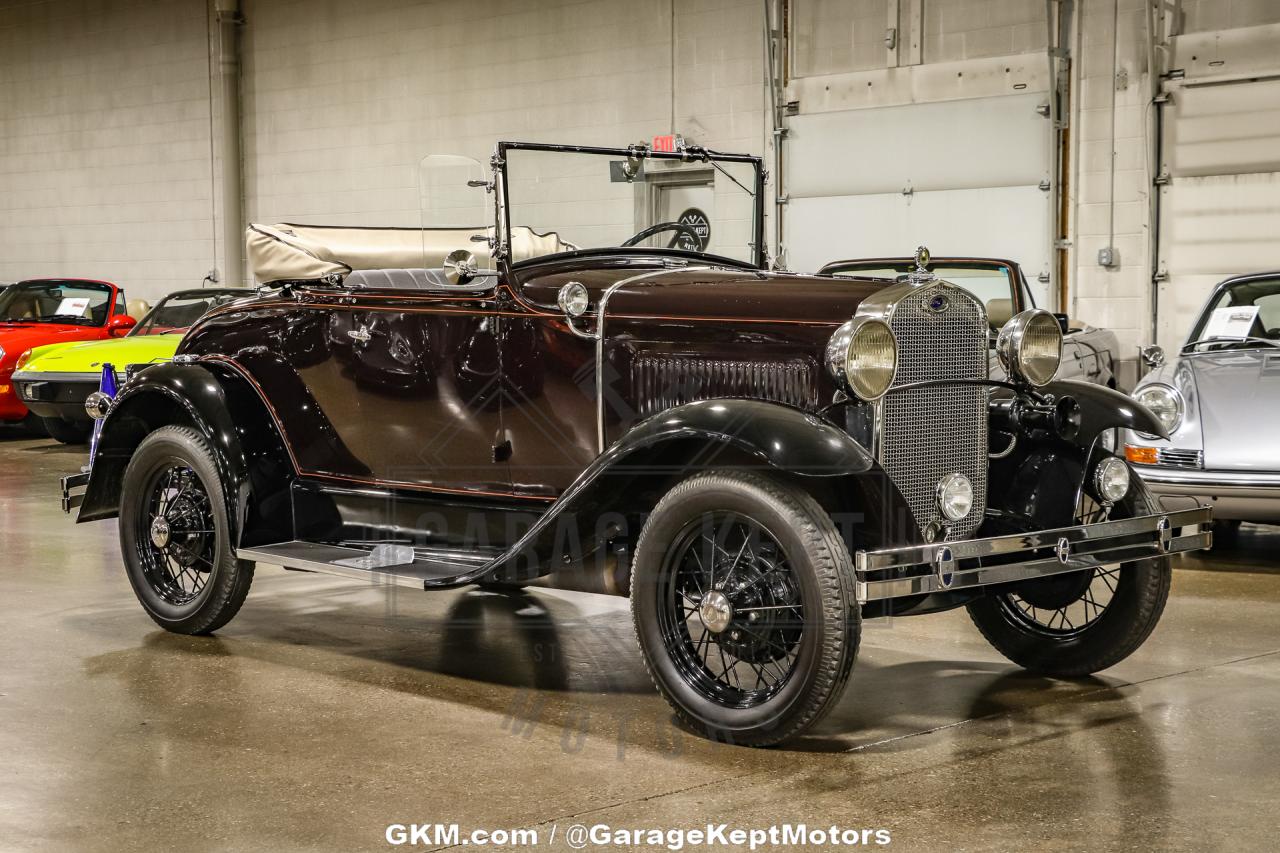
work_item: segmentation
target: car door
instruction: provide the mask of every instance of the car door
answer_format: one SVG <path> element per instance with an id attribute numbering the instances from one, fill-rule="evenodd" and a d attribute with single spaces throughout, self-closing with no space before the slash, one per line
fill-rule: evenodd
<path id="1" fill-rule="evenodd" d="M 342 286 L 311 285 L 267 303 L 255 303 L 248 323 L 242 311 L 218 315 L 201 326 L 234 325 L 236 330 L 217 338 L 221 352 L 235 343 L 235 363 L 257 383 L 282 425 L 301 475 L 339 484 L 384 486 L 447 494 L 503 495 L 511 492 L 507 465 L 493 453 L 502 431 L 497 342 L 502 328 L 496 305 L 496 278 L 483 275 L 467 286 L 447 286 L 417 269 L 352 273 Z M 188 351 L 199 352 L 200 336 L 188 341 Z"/>

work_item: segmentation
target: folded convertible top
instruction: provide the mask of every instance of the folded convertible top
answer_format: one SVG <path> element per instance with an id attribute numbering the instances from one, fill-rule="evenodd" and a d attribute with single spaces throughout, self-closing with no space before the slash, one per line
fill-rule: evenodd
<path id="1" fill-rule="evenodd" d="M 330 275 L 344 276 L 354 270 L 440 268 L 446 256 L 455 250 L 464 249 L 474 254 L 479 267 L 491 266 L 488 243 L 471 241 L 473 236 L 491 236 L 492 228 L 464 228 L 426 229 L 302 225 L 285 223 L 273 225 L 251 224 L 246 231 L 247 251 L 254 273 L 259 282 L 318 279 Z M 557 233 L 539 234 L 526 227 L 512 228 L 512 257 L 516 261 L 542 255 L 574 250 L 578 247 L 560 240 Z"/>

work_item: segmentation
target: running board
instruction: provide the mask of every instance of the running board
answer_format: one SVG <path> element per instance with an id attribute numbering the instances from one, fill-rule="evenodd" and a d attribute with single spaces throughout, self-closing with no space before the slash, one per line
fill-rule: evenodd
<path id="1" fill-rule="evenodd" d="M 293 569 L 333 575 L 367 581 L 373 584 L 405 586 L 420 589 L 446 587 L 463 581 L 467 576 L 473 576 L 496 556 L 480 552 L 436 552 L 415 550 L 407 546 L 380 545 L 370 549 L 313 543 L 302 541 L 291 541 L 271 545 L 237 549 L 237 558 Z"/>

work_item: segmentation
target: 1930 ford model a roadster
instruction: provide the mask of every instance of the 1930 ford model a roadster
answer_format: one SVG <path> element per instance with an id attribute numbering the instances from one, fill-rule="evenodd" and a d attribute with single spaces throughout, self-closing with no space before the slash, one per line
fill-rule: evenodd
<path id="1" fill-rule="evenodd" d="M 1208 546 L 1208 510 L 1156 513 L 1138 480 L 1096 438 L 1115 426 L 1161 435 L 1160 421 L 1128 397 L 1097 385 L 1053 381 L 1062 350 L 1059 324 L 1047 311 L 1023 311 L 1001 328 L 997 344 L 1010 381 L 987 378 L 988 325 L 981 300 L 922 271 L 902 283 L 767 272 L 763 235 L 763 175 L 759 159 L 691 148 L 674 153 L 500 142 L 487 173 L 455 157 L 429 163 L 424 229 L 250 228 L 249 243 L 263 291 L 209 313 L 186 336 L 173 363 L 144 369 L 107 402 L 90 474 L 64 481 L 64 507 L 81 505 L 79 521 L 117 517 L 127 574 L 147 614 L 169 631 L 205 634 L 225 624 L 244 602 L 256 562 L 438 589 L 470 584 L 515 584 L 605 555 L 629 570 L 629 591 L 640 648 L 657 687 L 688 726 L 741 744 L 773 744 L 802 732 L 833 706 L 851 672 L 864 616 L 923 614 L 963 606 L 995 648 L 1023 667 L 1068 677 L 1106 668 L 1133 652 L 1155 627 L 1169 590 L 1171 554 Z"/>

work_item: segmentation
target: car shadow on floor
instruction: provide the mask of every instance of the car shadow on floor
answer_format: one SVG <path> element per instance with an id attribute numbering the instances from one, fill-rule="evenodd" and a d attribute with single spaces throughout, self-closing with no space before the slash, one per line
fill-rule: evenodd
<path id="1" fill-rule="evenodd" d="M 189 637 L 148 630 L 140 647 L 100 655 L 88 663 L 90 674 L 119 676 L 129 690 L 193 679 L 192 666 L 222 656 L 254 664 L 263 663 L 377 688 L 459 704 L 504 715 L 494 735 L 535 725 L 560 735 L 590 719 L 593 735 L 635 745 L 670 744 L 672 750 L 700 752 L 703 740 L 679 725 L 648 679 L 624 609 L 583 614 L 570 598 L 530 592 L 495 593 L 476 590 L 416 598 L 412 604 L 395 609 L 362 594 L 358 603 L 346 583 L 291 600 L 274 594 L 251 597 L 238 619 L 218 637 Z M 821 753 L 908 751 L 929 744 L 926 735 L 980 719 L 1041 714 L 1050 719 L 1062 714 L 1065 731 L 1081 725 L 1073 709 L 1123 701 L 1114 680 L 1057 681 L 1029 676 L 1004 663 L 957 660 L 920 660 L 896 650 L 864 646 L 845 695 L 827 719 L 811 734 L 785 745 L 782 750 Z M 448 603 L 434 616 L 430 599 L 448 597 Z M 120 610 L 113 609 L 108 617 L 119 631 Z M 519 727 L 509 718 L 523 716 Z"/>

